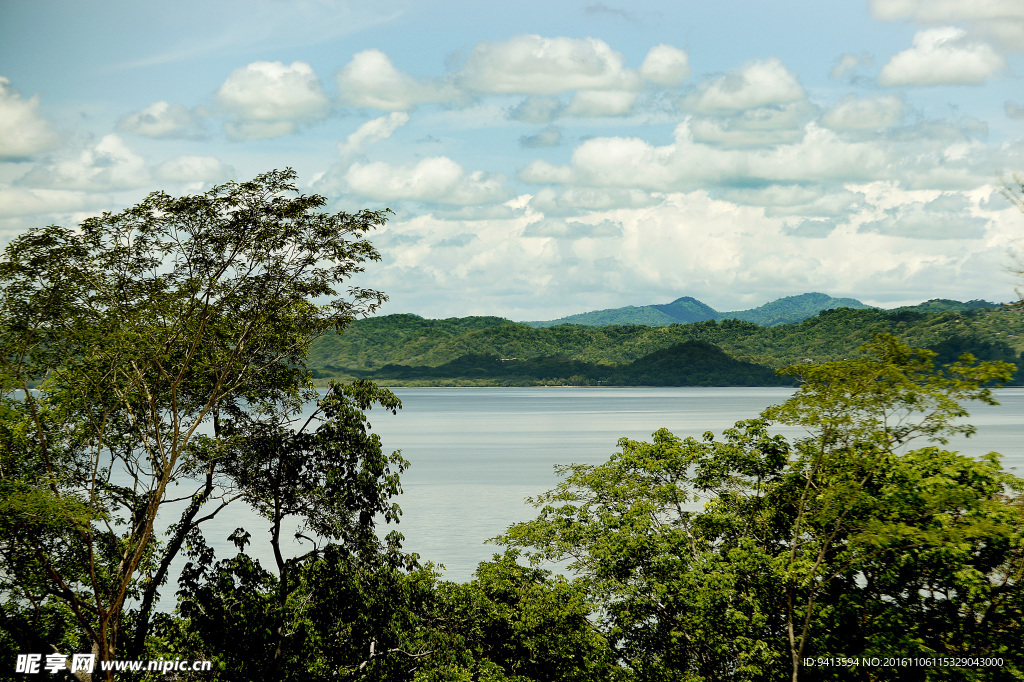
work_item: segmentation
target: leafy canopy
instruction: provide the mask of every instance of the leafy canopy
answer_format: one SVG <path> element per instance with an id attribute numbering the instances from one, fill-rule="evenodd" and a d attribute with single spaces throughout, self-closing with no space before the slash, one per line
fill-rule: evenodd
<path id="1" fill-rule="evenodd" d="M 246 437 L 246 412 L 273 420 L 294 410 L 313 394 L 305 356 L 313 339 L 375 309 L 385 298 L 379 291 L 342 285 L 380 255 L 364 237 L 385 219 L 384 212 L 324 213 L 325 197 L 298 195 L 293 170 L 268 172 L 248 182 L 223 184 L 201 194 L 175 197 L 157 191 L 129 209 L 88 219 L 76 228 L 53 226 L 32 230 L 9 243 L 0 261 L 0 494 L 3 503 L 0 539 L 0 591 L 7 599 L 6 613 L 35 613 L 33 628 L 9 627 L 25 650 L 51 650 L 43 615 L 55 609 L 70 615 L 102 660 L 139 653 L 157 592 L 186 535 L 239 495 L 258 495 L 258 482 L 244 480 L 226 464 Z M 190 502 L 180 519 L 163 533 L 156 527 L 159 510 L 174 499 L 169 490 L 180 484 L 190 490 L 176 499 Z"/>

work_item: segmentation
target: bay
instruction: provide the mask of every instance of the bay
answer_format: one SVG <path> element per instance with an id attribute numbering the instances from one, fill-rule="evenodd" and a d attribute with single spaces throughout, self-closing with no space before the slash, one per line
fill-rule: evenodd
<path id="1" fill-rule="evenodd" d="M 766 406 L 784 401 L 793 390 L 785 388 L 424 388 L 394 389 L 404 404 L 398 415 L 371 411 L 369 421 L 388 451 L 399 449 L 412 464 L 402 477 L 404 493 L 398 500 L 404 512 L 397 529 L 406 536 L 405 549 L 446 567 L 445 579 L 468 581 L 477 565 L 502 548 L 484 542 L 505 530 L 509 524 L 534 517 L 534 510 L 523 499 L 554 487 L 559 480 L 553 465 L 575 463 L 602 463 L 615 451 L 618 438 L 646 439 L 663 426 L 679 437 L 699 437 L 709 429 L 717 435 L 738 420 L 756 417 Z M 979 431 L 971 439 L 957 438 L 948 447 L 975 457 L 993 450 L 1004 454 L 1003 466 L 1024 474 L 1024 387 L 998 390 L 1001 406 L 972 405 L 970 421 Z M 255 518 L 242 508 L 217 521 L 224 537 L 239 524 L 249 527 L 255 537 L 252 552 L 259 555 Z M 213 528 L 206 532 L 222 557 L 230 547 Z M 775 430 L 790 438 L 802 435 L 798 429 Z M 268 551 L 263 565 L 272 565 Z"/>

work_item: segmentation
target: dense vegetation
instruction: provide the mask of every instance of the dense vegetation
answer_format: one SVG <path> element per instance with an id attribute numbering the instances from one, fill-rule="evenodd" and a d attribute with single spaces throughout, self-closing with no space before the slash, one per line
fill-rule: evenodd
<path id="1" fill-rule="evenodd" d="M 925 313 L 915 309 L 884 310 L 842 308 L 823 312 L 800 323 L 767 327 L 735 320 L 711 321 L 655 327 L 637 325 L 594 327 L 575 325 L 535 328 L 494 317 L 477 317 L 430 320 L 411 315 L 394 315 L 358 320 L 342 335 L 327 335 L 315 341 L 310 352 L 310 365 L 319 378 L 370 378 L 394 385 L 520 385 L 548 384 L 617 385 L 775 385 L 774 370 L 802 361 L 825 362 L 853 356 L 858 347 L 880 333 L 891 334 L 914 346 L 934 349 L 942 362 L 951 362 L 967 351 L 982 359 L 1018 363 L 1024 348 L 1024 311 L 1014 306 Z M 659 372 L 650 372 L 650 365 L 660 356 Z M 725 359 L 712 346 L 729 355 Z"/>

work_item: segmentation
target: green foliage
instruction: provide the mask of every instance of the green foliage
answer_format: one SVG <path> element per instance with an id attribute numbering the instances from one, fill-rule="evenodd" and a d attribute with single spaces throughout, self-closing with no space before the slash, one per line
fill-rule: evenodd
<path id="1" fill-rule="evenodd" d="M 341 284 L 379 254 L 362 237 L 385 219 L 383 212 L 324 214 L 324 197 L 297 195 L 292 170 L 264 174 L 250 182 L 224 184 L 199 195 L 173 197 L 157 192 L 125 211 L 87 219 L 77 229 L 52 226 L 30 231 L 8 244 L 0 263 L 0 491 L 3 500 L 0 589 L 7 599 L 4 623 L 33 622 L 31 612 L 72 614 L 77 630 L 103 660 L 141 654 L 157 592 L 186 536 L 233 498 L 223 486 L 231 451 L 253 426 L 248 415 L 286 415 L 311 395 L 311 374 L 304 359 L 313 339 L 375 309 L 385 298 L 377 291 L 353 287 L 340 294 Z M 178 484 L 191 485 L 191 503 L 166 535 L 158 525 L 159 513 Z M 43 627 L 35 633 L 46 640 L 53 636 Z"/>
<path id="2" fill-rule="evenodd" d="M 541 682 L 602 682 L 625 678 L 626 671 L 615 666 L 610 650 L 589 621 L 592 607 L 581 585 L 536 568 L 525 567 L 517 563 L 518 553 L 511 551 L 480 564 L 472 581 L 466 584 L 444 583 L 439 586 L 440 606 L 438 613 L 450 639 L 445 660 L 433 660 L 430 666 L 444 670 L 456 665 L 475 675 L 502 673 L 501 679 Z"/>
<path id="3" fill-rule="evenodd" d="M 973 358 L 936 369 L 931 351 L 910 348 L 891 337 L 878 337 L 859 359 L 790 368 L 803 384 L 791 400 L 725 432 L 724 438 L 679 439 L 662 429 L 650 443 L 622 439 L 619 451 L 606 464 L 562 467 L 563 483 L 533 501 L 541 510 L 535 521 L 515 524 L 498 541 L 528 550 L 534 561 L 567 561 L 599 608 L 601 627 L 622 663 L 640 680 L 712 680 L 831 679 L 832 670 L 803 669 L 803 657 L 918 656 L 999 656 L 1005 667 L 974 670 L 972 680 L 1024 675 L 1024 658 L 1015 644 L 1024 636 L 1024 530 L 1023 481 L 1001 470 L 997 454 L 975 461 L 932 445 L 912 450 L 907 444 L 917 437 L 941 445 L 951 433 L 970 433 L 962 400 L 993 401 L 987 383 L 1007 379 L 1011 368 L 1001 363 L 976 363 Z M 791 443 L 769 432 L 771 422 L 806 428 L 808 436 Z M 837 669 L 835 679 L 870 679 L 889 670 Z M 928 679 L 939 679 L 945 670 L 923 671 Z"/>
<path id="4" fill-rule="evenodd" d="M 595 386 L 599 385 L 702 386 L 791 385 L 791 380 L 780 377 L 771 369 L 735 360 L 713 345 L 699 341 L 688 341 L 652 353 L 627 364 L 600 364 L 567 359 L 563 357 L 544 357 L 528 359 L 504 358 L 474 354 L 465 355 L 435 367 L 424 366 L 416 367 L 388 364 L 369 373 L 378 381 L 391 381 L 467 379 L 499 382 L 505 385 L 560 384 Z"/>
<path id="5" fill-rule="evenodd" d="M 447 320 L 424 320 L 411 315 L 389 316 L 357 321 L 344 336 L 319 339 L 313 346 L 311 365 L 322 380 L 332 377 L 367 378 L 401 384 L 526 385 L 564 383 L 574 374 L 583 378 L 583 384 L 672 385 L 780 385 L 770 370 L 801 362 L 826 362 L 855 356 L 858 348 L 880 333 L 894 335 L 910 345 L 934 349 L 942 362 L 951 363 L 966 351 L 981 359 L 1019 363 L 1024 349 L 1024 311 L 1004 306 L 998 310 L 928 313 L 906 310 L 894 311 L 839 309 L 825 311 L 800 323 L 767 327 L 732 319 L 662 327 L 632 326 L 589 327 L 568 325 L 539 329 L 494 318 L 466 318 Z M 640 368 L 658 353 L 699 342 L 714 345 L 738 363 L 720 363 L 710 351 L 688 361 L 668 362 L 653 373 Z"/>

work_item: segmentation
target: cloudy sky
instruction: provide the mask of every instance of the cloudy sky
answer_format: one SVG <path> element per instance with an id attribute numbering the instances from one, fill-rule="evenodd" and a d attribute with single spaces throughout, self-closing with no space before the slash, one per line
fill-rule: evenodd
<path id="1" fill-rule="evenodd" d="M 35 0 L 0 3 L 0 245 L 32 226 L 77 223 L 89 215 L 130 206 L 155 189 L 184 194 L 288 165 L 298 171 L 303 191 L 326 195 L 335 211 L 390 207 L 396 214 L 372 239 L 384 257 L 360 280 L 391 295 L 383 313 L 413 312 L 430 318 L 490 313 L 518 320 L 547 319 L 592 309 L 666 302 L 689 294 L 723 311 L 751 307 L 779 297 L 815 290 L 887 307 L 935 298 L 1010 300 L 1015 282 L 1005 269 L 1024 238 L 1024 215 L 999 193 L 1000 178 L 1024 171 L 1024 4 L 1019 0 L 818 0 L 693 2 L 386 0 L 372 4 L 335 0 L 186 0 L 178 2 Z"/>

